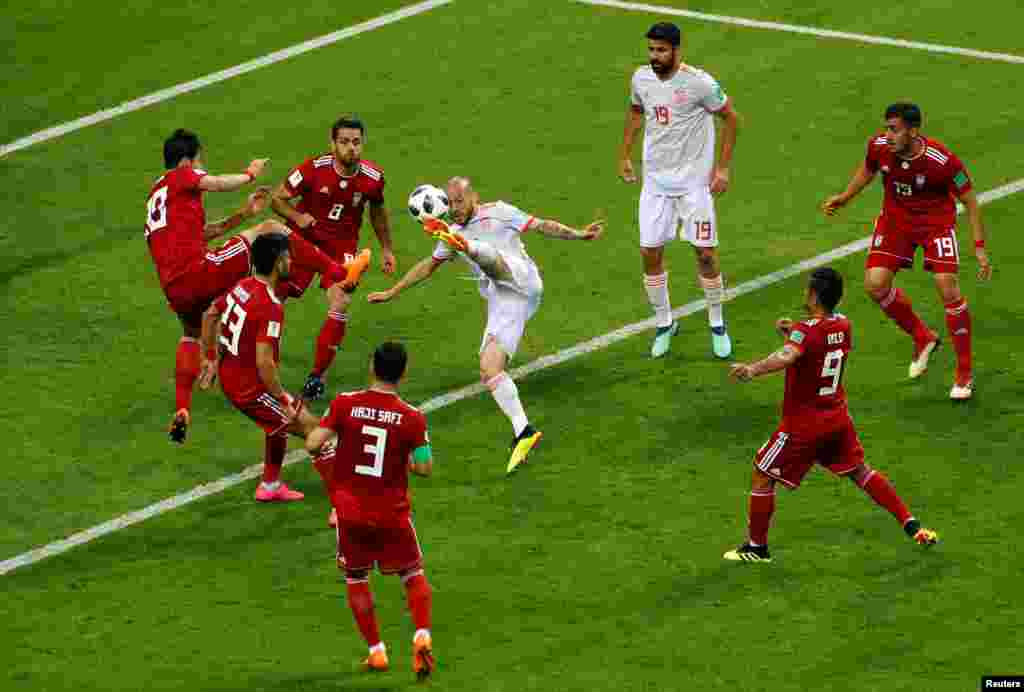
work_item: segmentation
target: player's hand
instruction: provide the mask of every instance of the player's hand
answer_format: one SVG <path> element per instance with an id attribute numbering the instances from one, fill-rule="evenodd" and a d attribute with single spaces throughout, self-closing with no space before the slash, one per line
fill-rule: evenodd
<path id="1" fill-rule="evenodd" d="M 730 178 L 730 174 L 728 168 L 720 167 L 716 167 L 712 173 L 710 181 L 710 192 L 714 195 L 718 195 L 726 192 L 729 186 Z"/>
<path id="2" fill-rule="evenodd" d="M 848 201 L 843 194 L 837 194 L 829 197 L 823 202 L 821 207 L 823 212 L 828 216 L 835 216 L 839 209 L 846 205 Z"/>
<path id="3" fill-rule="evenodd" d="M 390 274 L 395 272 L 397 265 L 396 259 L 393 252 L 389 249 L 382 249 L 381 256 L 381 261 L 382 271 L 386 274 Z"/>
<path id="4" fill-rule="evenodd" d="M 620 161 L 619 172 L 620 177 L 625 183 L 632 184 L 637 182 L 637 178 L 633 166 L 632 160 L 628 159 L 624 159 Z"/>
<path id="5" fill-rule="evenodd" d="M 201 390 L 206 390 L 210 388 L 216 380 L 218 369 L 218 362 L 214 359 L 209 359 L 204 355 L 200 355 L 200 374 L 198 379 L 198 383 Z"/>
<path id="6" fill-rule="evenodd" d="M 981 247 L 975 250 L 978 263 L 979 266 L 977 275 L 979 280 L 986 281 L 992 277 L 993 269 L 987 254 L 985 248 Z"/>
<path id="7" fill-rule="evenodd" d="M 316 219 L 310 214 L 306 213 L 302 213 L 295 222 L 297 226 L 301 229 L 307 229 L 311 227 L 316 223 Z"/>
<path id="8" fill-rule="evenodd" d="M 605 228 L 606 221 L 602 219 L 596 220 L 585 227 L 579 237 L 583 240 L 595 240 L 601 237 Z"/>
<path id="9" fill-rule="evenodd" d="M 788 318 L 781 318 L 776 321 L 775 325 L 777 330 L 784 338 L 788 338 L 793 326 L 793 321 Z"/>
<path id="10" fill-rule="evenodd" d="M 269 159 L 254 159 L 249 165 L 246 170 L 246 173 L 250 174 L 254 179 L 259 177 L 267 166 Z"/>
<path id="11" fill-rule="evenodd" d="M 387 302 L 393 298 L 394 294 L 390 291 L 384 291 L 371 293 L 366 297 L 369 303 L 382 303 Z"/>
<path id="12" fill-rule="evenodd" d="M 748 382 L 753 379 L 754 375 L 751 365 L 742 363 L 733 363 L 730 367 L 730 377 L 738 382 Z"/>
<path id="13" fill-rule="evenodd" d="M 257 215 L 263 212 L 266 208 L 270 201 L 270 187 L 262 186 L 248 196 L 246 202 L 241 211 L 244 216 L 249 217 Z"/>

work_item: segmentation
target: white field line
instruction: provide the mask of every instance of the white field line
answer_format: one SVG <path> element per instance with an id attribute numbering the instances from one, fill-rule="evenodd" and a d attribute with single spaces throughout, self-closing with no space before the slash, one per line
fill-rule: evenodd
<path id="1" fill-rule="evenodd" d="M 1020 64 L 1024 64 L 1024 56 L 1011 54 L 985 51 L 885 37 L 845 32 L 811 27 L 698 12 L 665 6 L 612 0 L 573 0 L 579 3 L 627 10 L 685 17 L 697 20 L 735 25 L 750 28 L 764 29 L 809 35 L 819 37 L 854 41 L 864 43 L 914 49 L 938 53 L 944 53 L 987 60 Z"/>
<path id="2" fill-rule="evenodd" d="M 0 158 L 17 151 L 117 117 L 244 74 L 382 27 L 450 3 L 455 0 L 427 0 L 397 10 L 353 26 L 330 33 L 196 79 L 169 87 L 107 109 L 33 133 L 8 144 L 0 145 Z"/>
<path id="3" fill-rule="evenodd" d="M 72 548 L 212 495 L 259 476 L 262 472 L 262 463 L 246 468 L 242 471 L 158 502 L 143 509 L 128 513 L 63 539 L 26 552 L 0 562 L 0 576 L 64 552 Z M 649 318 L 626 326 L 550 355 L 542 357 L 511 371 L 510 376 L 517 379 L 610 346 L 654 327 L 654 318 Z M 727 291 L 727 301 L 753 292 L 836 260 L 866 249 L 871 241 L 869 236 L 782 269 L 743 283 Z M 486 387 L 478 383 L 431 398 L 419 406 L 421 412 L 428 413 L 482 393 Z M 979 203 L 987 204 L 1024 190 L 1024 178 L 980 194 Z M 672 312 L 676 318 L 683 317 L 705 309 L 707 301 L 697 300 L 677 308 Z M 286 457 L 285 464 L 290 465 L 308 458 L 304 451 L 295 450 Z"/>

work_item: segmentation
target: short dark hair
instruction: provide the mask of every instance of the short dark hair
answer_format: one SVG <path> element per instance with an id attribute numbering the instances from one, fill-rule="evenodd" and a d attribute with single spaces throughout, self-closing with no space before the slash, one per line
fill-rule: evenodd
<path id="1" fill-rule="evenodd" d="M 389 341 L 378 346 L 373 355 L 373 367 L 375 378 L 389 384 L 398 384 L 405 372 L 408 358 L 405 347 L 399 342 Z"/>
<path id="2" fill-rule="evenodd" d="M 183 128 L 179 128 L 165 141 L 163 149 L 165 168 L 169 170 L 177 167 L 181 160 L 186 158 L 191 159 L 196 158 L 201 148 L 200 140 L 196 134 Z"/>
<path id="3" fill-rule="evenodd" d="M 254 273 L 265 276 L 271 274 L 280 256 L 289 250 L 289 240 L 285 234 L 278 232 L 270 232 L 258 236 L 252 243 L 251 251 Z"/>
<path id="4" fill-rule="evenodd" d="M 830 267 L 822 267 L 813 271 L 810 277 L 809 286 L 815 293 L 817 300 L 831 313 L 839 303 L 843 294 L 843 280 L 841 275 L 835 270 Z"/>
<path id="5" fill-rule="evenodd" d="M 336 139 L 338 130 L 343 129 L 357 129 L 365 138 L 365 125 L 359 117 L 354 115 L 343 115 L 332 125 L 331 134 L 332 140 Z"/>
<path id="6" fill-rule="evenodd" d="M 898 118 L 902 119 L 907 126 L 913 128 L 919 128 L 922 123 L 922 112 L 918 105 L 910 102 L 897 102 L 888 106 L 885 112 L 885 119 Z"/>
<path id="7" fill-rule="evenodd" d="M 681 32 L 678 26 L 670 22 L 658 22 L 649 29 L 645 36 L 651 40 L 658 40 L 668 42 L 674 47 L 679 47 L 681 43 Z"/>

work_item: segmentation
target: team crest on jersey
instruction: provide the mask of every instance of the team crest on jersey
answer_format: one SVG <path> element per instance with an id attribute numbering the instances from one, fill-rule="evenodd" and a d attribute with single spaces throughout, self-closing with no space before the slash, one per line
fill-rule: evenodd
<path id="1" fill-rule="evenodd" d="M 918 188 L 922 188 L 925 184 L 926 180 L 926 176 L 922 174 L 915 175 L 915 184 Z"/>
<path id="2" fill-rule="evenodd" d="M 348 181 L 346 180 L 341 180 L 339 184 L 340 189 L 346 189 L 348 186 Z"/>
<path id="3" fill-rule="evenodd" d="M 352 199 L 352 204 L 356 206 L 360 204 L 362 200 L 362 192 L 354 192 Z"/>
<path id="4" fill-rule="evenodd" d="M 672 101 L 674 105 L 681 105 L 685 103 L 689 98 L 689 93 L 684 89 L 676 89 L 673 94 Z"/>

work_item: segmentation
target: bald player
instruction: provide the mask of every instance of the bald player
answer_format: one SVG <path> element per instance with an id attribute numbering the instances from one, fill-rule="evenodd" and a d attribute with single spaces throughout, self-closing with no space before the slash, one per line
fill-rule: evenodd
<path id="1" fill-rule="evenodd" d="M 511 473 L 524 462 L 543 434 L 530 424 L 519 397 L 517 386 L 505 370 L 515 353 L 528 321 L 539 307 L 544 285 L 538 267 L 527 253 L 522 240 L 523 233 L 534 231 L 548 237 L 566 240 L 593 240 L 600 237 L 604 229 L 604 220 L 596 220 L 580 231 L 554 220 L 538 218 L 502 201 L 484 204 L 468 178 L 459 176 L 451 179 L 447 185 L 452 226 L 442 223 L 426 229 L 439 239 L 432 255 L 420 261 L 399 281 L 388 290 L 370 294 L 367 299 L 372 303 L 386 302 L 432 275 L 442 265 L 460 255 L 478 279 L 479 292 L 487 303 L 487 320 L 480 349 L 480 374 L 502 412 L 510 419 L 514 434 L 506 473 Z"/>

